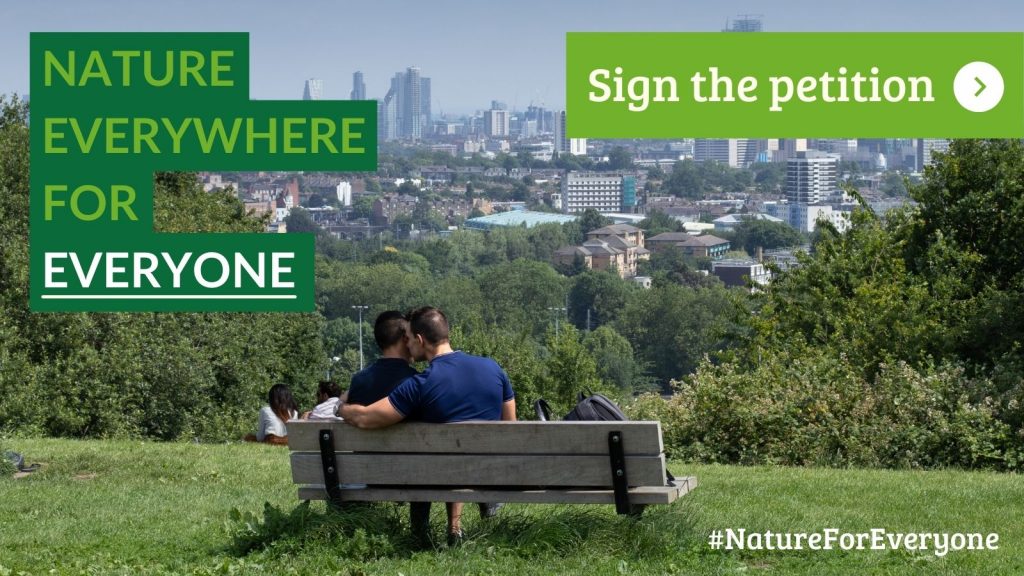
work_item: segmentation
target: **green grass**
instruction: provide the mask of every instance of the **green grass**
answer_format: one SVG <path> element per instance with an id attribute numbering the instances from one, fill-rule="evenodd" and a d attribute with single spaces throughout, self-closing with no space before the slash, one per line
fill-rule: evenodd
<path id="1" fill-rule="evenodd" d="M 44 470 L 22 479 L 0 479 L 0 575 L 28 574 L 561 574 L 1024 574 L 1024 482 L 1019 475 L 950 471 L 923 472 L 715 466 L 672 463 L 675 475 L 698 475 L 701 487 L 674 505 L 649 508 L 640 521 L 616 516 L 611 506 L 507 505 L 496 520 L 480 521 L 472 507 L 463 519 L 468 541 L 459 549 L 414 550 L 408 534 L 407 508 L 385 503 L 330 513 L 322 503 L 299 504 L 290 478 L 286 449 L 257 445 L 201 445 L 119 441 L 30 440 L 7 440 L 4 445 L 25 454 L 29 462 L 46 462 Z M 998 532 L 1000 550 L 951 552 L 941 559 L 930 552 L 880 551 L 710 551 L 706 541 L 711 529 L 728 527 L 750 531 L 817 532 L 829 527 L 855 533 L 876 528 L 905 532 Z M 443 507 L 435 506 L 434 531 L 442 532 Z"/>

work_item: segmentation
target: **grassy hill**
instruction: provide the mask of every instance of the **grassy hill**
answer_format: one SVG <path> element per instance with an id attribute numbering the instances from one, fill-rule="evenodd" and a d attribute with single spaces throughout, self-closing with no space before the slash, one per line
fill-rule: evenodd
<path id="1" fill-rule="evenodd" d="M 372 574 L 887 574 L 1024 574 L 1024 482 L 1019 475 L 952 471 L 891 471 L 712 466 L 671 463 L 673 474 L 698 475 L 701 487 L 672 506 L 650 508 L 640 521 L 616 517 L 611 506 L 582 507 L 508 505 L 496 521 L 481 522 L 470 507 L 464 519 L 468 540 L 461 548 L 414 551 L 408 536 L 406 507 L 389 504 L 372 505 L 343 513 L 328 512 L 322 503 L 300 504 L 291 483 L 286 450 L 269 446 L 169 444 L 134 441 L 7 440 L 3 447 L 24 453 L 30 462 L 45 462 L 44 470 L 20 479 L 0 479 L 0 574 Z M 942 558 L 930 551 L 713 551 L 706 542 L 712 529 L 782 532 L 819 532 L 832 527 L 844 532 L 866 532 L 879 527 L 891 532 L 998 532 L 998 551 L 951 551 Z M 434 530 L 441 535 L 444 511 L 435 506 Z"/>

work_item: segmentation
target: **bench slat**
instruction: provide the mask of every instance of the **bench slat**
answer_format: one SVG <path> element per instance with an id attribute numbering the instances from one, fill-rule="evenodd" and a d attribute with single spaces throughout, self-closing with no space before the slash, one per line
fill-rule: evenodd
<path id="1" fill-rule="evenodd" d="M 660 423 L 652 421 L 610 422 L 469 422 L 438 425 L 414 422 L 404 423 L 378 430 L 360 430 L 339 421 L 291 421 L 287 423 L 289 448 L 293 451 L 319 451 L 318 430 L 328 428 L 333 431 L 336 449 L 346 451 L 443 453 L 447 452 L 477 454 L 608 454 L 608 432 L 616 430 L 623 432 L 624 450 L 627 455 L 657 455 L 663 452 Z"/>
<path id="2" fill-rule="evenodd" d="M 336 452 L 339 475 L 341 484 L 407 484 L 411 481 L 419 485 L 458 486 L 514 486 L 551 487 L 556 486 L 611 487 L 612 483 L 609 457 L 605 455 L 490 455 L 484 456 L 460 454 L 379 454 Z M 659 456 L 626 456 L 627 478 L 631 486 L 663 486 L 665 482 L 664 457 Z M 323 484 L 323 471 L 320 454 L 308 452 L 291 452 L 292 479 L 298 484 Z"/>
<path id="3" fill-rule="evenodd" d="M 342 488 L 341 493 L 342 501 L 394 501 L 398 502 L 421 501 L 442 502 L 449 501 L 468 502 L 547 503 L 596 504 L 614 504 L 614 493 L 610 490 L 558 490 L 554 489 L 514 491 L 483 489 L 465 489 L 447 490 L 416 487 L 396 488 L 369 487 L 365 488 Z M 629 490 L 631 504 L 669 504 L 695 488 L 697 484 L 696 477 L 676 478 L 676 486 L 634 488 Z M 327 494 L 322 485 L 301 486 L 297 492 L 300 500 L 327 500 Z"/>

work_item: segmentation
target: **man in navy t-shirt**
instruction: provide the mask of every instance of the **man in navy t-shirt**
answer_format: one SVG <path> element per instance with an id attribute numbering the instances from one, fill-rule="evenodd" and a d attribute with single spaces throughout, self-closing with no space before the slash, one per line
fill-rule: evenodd
<path id="1" fill-rule="evenodd" d="M 416 370 L 410 366 L 411 355 L 407 343 L 407 334 L 408 322 L 403 314 L 397 311 L 386 311 L 377 316 L 374 326 L 374 338 L 382 354 L 373 364 L 352 376 L 351 383 L 345 401 L 352 404 L 370 405 L 387 396 L 400 384 L 409 377 L 417 374 Z"/>
<path id="2" fill-rule="evenodd" d="M 385 398 L 367 406 L 349 403 L 342 408 L 340 415 L 350 424 L 360 428 L 379 428 L 389 426 L 406 419 L 438 423 L 457 422 L 471 420 L 515 420 L 515 397 L 507 374 L 492 360 L 453 350 L 449 342 L 449 327 L 446 317 L 438 308 L 424 307 L 409 313 L 408 347 L 414 360 L 431 362 L 427 370 L 404 381 Z M 461 503 L 448 503 L 449 541 L 461 539 Z M 414 530 L 420 529 L 429 515 L 429 503 L 413 503 L 411 509 Z M 481 514 L 490 515 L 494 509 L 481 504 Z"/>

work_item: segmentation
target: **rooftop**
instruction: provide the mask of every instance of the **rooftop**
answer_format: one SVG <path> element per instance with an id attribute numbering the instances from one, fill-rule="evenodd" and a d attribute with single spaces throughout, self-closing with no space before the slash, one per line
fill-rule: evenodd
<path id="1" fill-rule="evenodd" d="M 523 210 L 512 210 L 466 220 L 465 227 L 484 230 L 498 227 L 511 227 L 523 226 L 530 228 L 538 225 L 551 223 L 562 224 L 575 221 L 577 217 L 572 215 L 548 213 Z"/>

